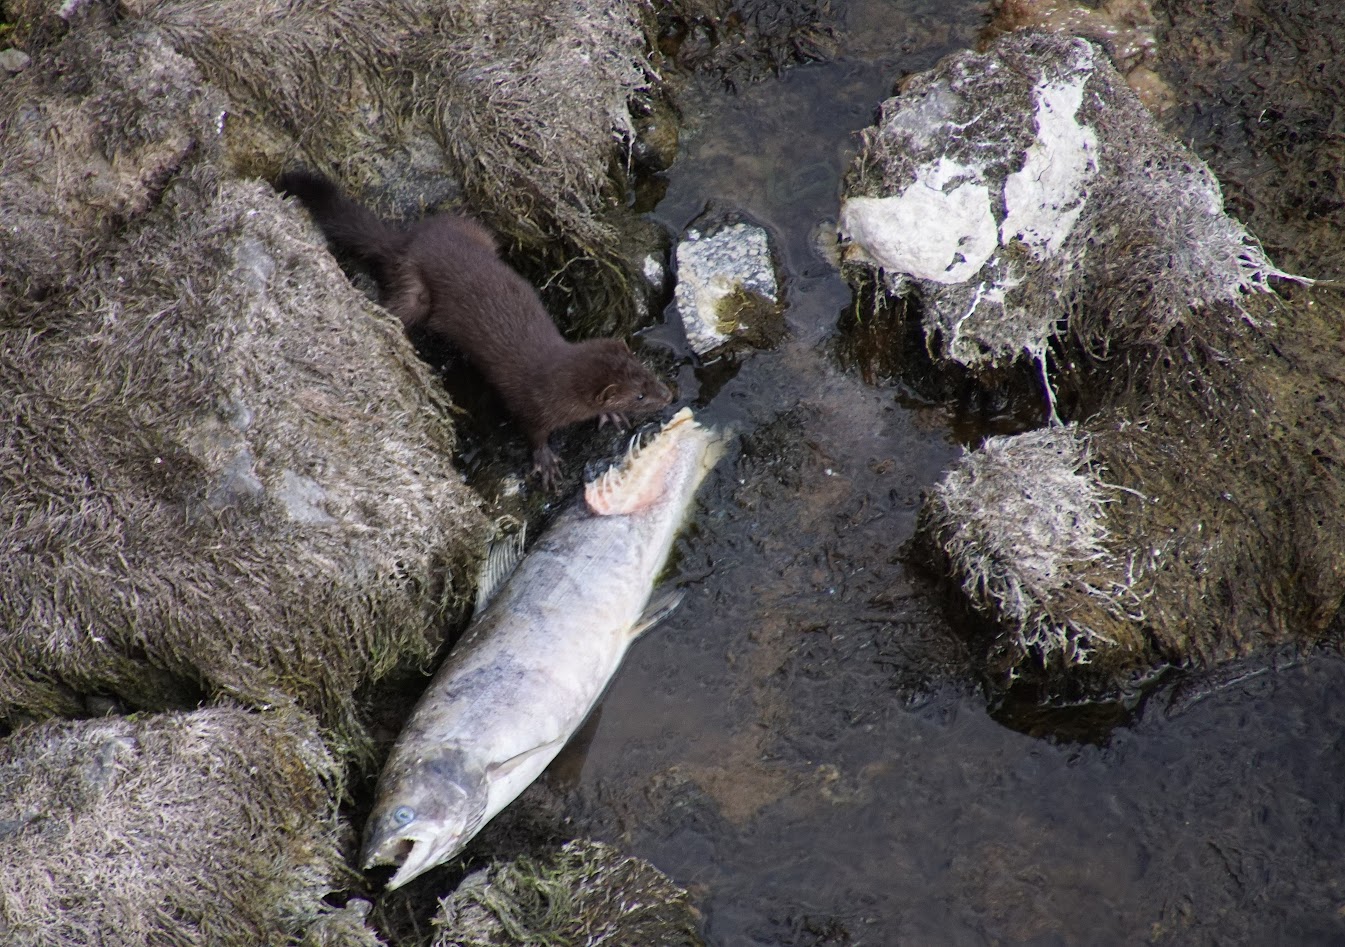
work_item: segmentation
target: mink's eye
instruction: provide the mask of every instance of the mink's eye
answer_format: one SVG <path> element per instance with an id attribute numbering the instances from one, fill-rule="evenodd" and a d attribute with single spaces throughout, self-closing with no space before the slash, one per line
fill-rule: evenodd
<path id="1" fill-rule="evenodd" d="M 644 400 L 645 396 L 644 392 L 637 393 L 636 401 L 640 401 Z"/>

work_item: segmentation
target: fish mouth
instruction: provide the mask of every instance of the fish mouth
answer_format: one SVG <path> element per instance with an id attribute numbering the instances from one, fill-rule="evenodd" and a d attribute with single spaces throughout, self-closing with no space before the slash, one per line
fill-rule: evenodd
<path id="1" fill-rule="evenodd" d="M 463 846 L 461 835 L 452 835 L 444 839 L 427 838 L 416 835 L 396 835 L 373 847 L 366 848 L 363 859 L 363 868 L 367 870 L 377 865 L 398 865 L 397 869 L 386 885 L 388 890 L 393 890 L 448 860 L 459 852 Z"/>
<path id="2" fill-rule="evenodd" d="M 684 407 L 665 423 L 650 441 L 635 441 L 621 462 L 585 485 L 585 501 L 590 513 L 599 516 L 634 514 L 663 502 L 668 496 L 671 474 L 690 446 L 697 445 L 700 449 L 699 470 L 693 481 L 693 487 L 719 456 L 722 446 L 719 434 L 698 424 L 689 408 Z"/>

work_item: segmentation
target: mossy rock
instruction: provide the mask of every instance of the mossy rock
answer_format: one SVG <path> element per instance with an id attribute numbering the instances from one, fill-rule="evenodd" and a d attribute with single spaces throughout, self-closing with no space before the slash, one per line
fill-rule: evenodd
<path id="1" fill-rule="evenodd" d="M 852 239 L 847 268 L 875 309 L 918 317 L 933 362 L 994 384 L 1028 381 L 1046 412 L 1044 429 L 989 441 L 960 461 L 927 498 L 918 533 L 981 622 L 988 676 L 996 688 L 1030 685 L 1039 694 L 1066 700 L 1116 690 L 1164 664 L 1210 665 L 1285 642 L 1308 645 L 1324 636 L 1345 592 L 1345 542 L 1328 527 L 1345 517 L 1344 442 L 1338 380 L 1344 310 L 1337 289 L 1303 285 L 1274 266 L 1251 233 L 1224 212 L 1218 182 L 1201 160 L 1163 132 L 1096 48 L 1075 37 L 1024 33 L 1001 37 L 983 53 L 960 53 L 906 84 L 869 132 L 852 174 L 841 225 Z"/>
<path id="2" fill-rule="evenodd" d="M 455 892 L 442 900 L 432 947 L 519 947 L 539 945 L 611 944 L 626 947 L 700 947 L 699 915 L 689 902 L 687 893 L 651 865 L 602 843 L 578 839 L 547 855 L 523 856 L 508 862 L 499 862 L 467 877 Z"/>
<path id="3" fill-rule="evenodd" d="M 57 947 L 173 944 L 185 947 L 241 947 L 285 943 L 328 913 L 323 897 L 349 877 L 339 851 L 342 834 L 334 804 L 338 768 L 324 747 L 312 719 L 294 712 L 254 714 L 235 707 L 217 707 L 185 714 L 47 724 L 20 729 L 0 745 L 0 939 L 14 947 Z"/>

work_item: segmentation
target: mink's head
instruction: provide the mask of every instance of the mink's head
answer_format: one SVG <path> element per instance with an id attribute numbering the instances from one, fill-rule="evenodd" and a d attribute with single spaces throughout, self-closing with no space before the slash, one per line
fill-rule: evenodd
<path id="1" fill-rule="evenodd" d="M 588 409 L 593 416 L 604 415 L 636 416 L 656 411 L 668 405 L 673 396 L 669 388 L 629 350 L 624 341 L 616 339 L 601 339 L 583 343 L 586 349 L 582 382 Z"/>

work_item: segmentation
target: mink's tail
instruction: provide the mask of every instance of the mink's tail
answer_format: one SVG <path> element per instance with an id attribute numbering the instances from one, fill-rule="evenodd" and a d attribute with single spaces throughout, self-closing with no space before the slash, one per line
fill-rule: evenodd
<path id="1" fill-rule="evenodd" d="M 370 263 L 383 264 L 396 254 L 402 235 L 378 217 L 368 208 L 343 194 L 331 180 L 320 174 L 303 170 L 284 172 L 275 182 L 276 189 L 282 193 L 296 197 L 303 203 L 328 239 L 338 248 Z"/>

